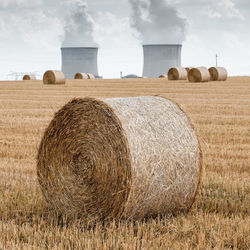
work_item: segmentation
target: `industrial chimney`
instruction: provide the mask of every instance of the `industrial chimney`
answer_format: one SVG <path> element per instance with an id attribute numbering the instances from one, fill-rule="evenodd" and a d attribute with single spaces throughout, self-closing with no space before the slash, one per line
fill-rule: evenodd
<path id="1" fill-rule="evenodd" d="M 181 65 L 181 53 L 182 45 L 178 44 L 156 44 L 152 45 L 143 45 L 144 57 L 144 61 L 143 76 L 148 77 L 158 77 L 163 74 L 166 74 L 170 68 L 175 67 L 180 67 Z"/>
<path id="2" fill-rule="evenodd" d="M 97 60 L 98 48 L 96 47 L 62 47 L 61 49 L 62 61 L 62 70 L 65 74 L 67 79 L 73 79 L 75 74 L 78 72 L 83 73 L 90 73 L 98 77 L 98 71 Z"/>

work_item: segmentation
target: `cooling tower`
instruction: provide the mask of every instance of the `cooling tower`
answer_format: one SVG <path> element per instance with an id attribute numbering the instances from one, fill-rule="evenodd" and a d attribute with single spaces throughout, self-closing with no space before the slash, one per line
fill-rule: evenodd
<path id="1" fill-rule="evenodd" d="M 178 44 L 174 45 L 174 44 L 169 45 L 167 44 L 161 44 L 159 45 L 143 45 L 144 57 L 144 59 L 143 76 L 150 77 L 158 77 L 163 74 L 167 74 L 168 70 L 173 67 L 181 67 L 181 53 L 182 45 Z"/>
<path id="2" fill-rule="evenodd" d="M 90 73 L 96 75 L 94 76 L 98 76 L 97 56 L 98 52 L 98 48 L 94 47 L 63 47 L 62 49 L 61 47 L 62 63 L 62 70 L 65 74 L 67 79 L 74 79 L 74 75 L 78 72 L 85 73 Z"/>

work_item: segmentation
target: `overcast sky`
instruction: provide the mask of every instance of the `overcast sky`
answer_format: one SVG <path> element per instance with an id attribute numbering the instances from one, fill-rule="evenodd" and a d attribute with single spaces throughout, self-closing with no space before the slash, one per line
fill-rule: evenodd
<path id="1" fill-rule="evenodd" d="M 37 71 L 41 73 L 48 69 L 61 69 L 61 59 L 60 48 L 66 37 L 65 27 L 69 28 L 70 19 L 76 10 L 76 6 L 82 5 L 82 12 L 87 21 L 86 25 L 81 23 L 79 35 L 83 34 L 79 41 L 84 40 L 84 27 L 90 24 L 93 32 L 86 27 L 86 32 L 100 48 L 98 62 L 100 75 L 107 77 L 119 77 L 121 71 L 125 74 L 133 73 L 141 75 L 143 58 L 142 45 L 144 37 L 140 33 L 140 29 L 131 20 L 133 13 L 132 3 L 138 2 L 143 4 L 150 1 L 157 4 L 157 0 L 60 0 L 50 1 L 46 0 L 0 0 L 0 79 L 6 79 L 10 71 L 27 72 Z M 209 67 L 215 65 L 215 54 L 218 54 L 219 65 L 224 66 L 228 69 L 230 75 L 250 75 L 250 0 L 162 0 L 158 3 L 165 1 L 167 5 L 177 12 L 174 20 L 179 20 L 185 27 L 182 33 L 178 33 L 178 37 L 183 40 L 182 66 L 205 66 Z M 166 21 L 172 12 L 166 12 Z M 159 27 L 166 36 L 168 32 Z M 158 35 L 152 32 L 152 37 Z M 159 24 L 163 20 L 156 20 Z M 172 23 L 167 21 L 171 28 Z M 160 5 L 159 9 L 163 9 Z"/>

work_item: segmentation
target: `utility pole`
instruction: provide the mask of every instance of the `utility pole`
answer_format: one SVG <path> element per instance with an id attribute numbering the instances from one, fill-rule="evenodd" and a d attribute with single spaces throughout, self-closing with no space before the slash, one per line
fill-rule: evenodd
<path id="1" fill-rule="evenodd" d="M 216 53 L 216 67 L 218 67 L 218 55 Z"/>

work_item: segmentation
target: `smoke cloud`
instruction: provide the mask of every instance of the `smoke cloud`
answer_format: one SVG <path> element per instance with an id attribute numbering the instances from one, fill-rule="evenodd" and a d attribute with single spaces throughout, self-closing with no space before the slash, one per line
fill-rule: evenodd
<path id="1" fill-rule="evenodd" d="M 185 32 L 186 20 L 179 16 L 177 10 L 173 7 L 169 5 L 163 0 L 129 0 L 132 8 L 131 24 L 138 32 L 142 40 L 143 44 L 180 44 L 184 41 L 185 37 Z"/>
<path id="2" fill-rule="evenodd" d="M 87 4 L 80 1 L 75 1 L 74 3 L 74 7 L 70 16 L 68 17 L 67 24 L 65 27 L 65 31 L 64 38 L 62 44 L 62 46 L 67 47 L 88 47 L 97 46 L 97 45 L 94 41 L 93 34 L 94 26 L 94 22 L 92 18 L 89 13 L 88 9 Z"/>

